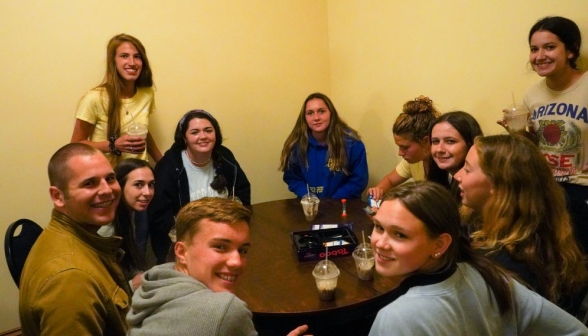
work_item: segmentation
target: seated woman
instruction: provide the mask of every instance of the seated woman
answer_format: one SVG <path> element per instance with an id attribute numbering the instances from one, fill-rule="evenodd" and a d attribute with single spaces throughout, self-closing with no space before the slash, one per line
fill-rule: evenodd
<path id="1" fill-rule="evenodd" d="M 553 178 L 548 164 L 538 148 L 529 140 L 521 136 L 496 135 L 477 138 L 468 153 L 465 165 L 455 176 L 462 194 L 462 204 L 473 210 L 472 218 L 479 218 L 479 223 L 468 219 L 472 237 L 473 247 L 516 275 L 544 297 L 575 315 L 584 296 L 588 278 L 585 259 L 575 241 L 569 215 L 566 208 L 566 198 L 563 190 Z"/>
<path id="2" fill-rule="evenodd" d="M 152 204 L 149 208 L 149 219 L 152 247 L 158 263 L 164 263 L 172 242 L 168 235 L 175 222 L 174 218 L 182 206 L 191 201 L 206 197 L 236 197 L 245 205 L 251 205 L 251 188 L 248 180 L 232 152 L 222 145 L 223 139 L 219 123 L 211 114 L 203 110 L 193 110 L 186 113 L 180 120 L 177 125 L 174 138 L 175 142 L 155 167 L 155 175 L 157 182 L 157 186 Z"/>
<path id="3" fill-rule="evenodd" d="M 393 189 L 384 196 L 382 204 L 374 217 L 374 229 L 371 236 L 371 242 L 376 255 L 376 271 L 383 276 L 401 279 L 401 285 L 396 289 L 398 298 L 379 311 L 370 331 L 371 335 L 587 335 L 588 330 L 581 322 L 558 307 L 506 275 L 488 259 L 475 253 L 470 246 L 469 239 L 463 235 L 458 206 L 446 189 L 435 183 L 422 182 L 405 184 Z"/>
<path id="4" fill-rule="evenodd" d="M 307 187 L 320 198 L 360 198 L 368 182 L 368 171 L 365 147 L 357 131 L 348 126 L 339 116 L 332 102 L 326 95 L 319 93 L 313 93 L 306 98 L 303 104 L 296 123 L 291 133 L 285 142 L 281 156 L 280 170 L 284 172 L 283 179 L 288 185 L 289 190 L 301 197 L 307 194 Z"/>
<path id="5" fill-rule="evenodd" d="M 121 249 L 125 252 L 120 263 L 127 280 L 130 280 L 132 289 L 135 290 L 140 284 L 142 271 L 146 271 L 145 252 L 142 246 L 147 237 L 139 238 L 143 233 L 148 232 L 146 217 L 144 215 L 147 208 L 152 199 L 154 192 L 154 175 L 151 166 L 144 160 L 133 158 L 122 159 L 115 167 L 114 170 L 122 191 L 122 196 L 116 211 L 116 215 L 113 222 L 114 234 L 123 238 L 121 245 Z"/>
<path id="6" fill-rule="evenodd" d="M 469 148 L 473 145 L 475 137 L 484 135 L 478 123 L 472 115 L 462 111 L 455 111 L 446 113 L 440 116 L 433 124 L 430 131 L 431 145 L 431 155 L 429 161 L 429 171 L 427 175 L 427 180 L 438 183 L 448 188 L 456 201 L 460 201 L 459 190 L 453 176 L 463 167 Z"/>
<path id="7" fill-rule="evenodd" d="M 384 193 L 393 187 L 401 184 L 411 178 L 416 181 L 420 181 L 425 180 L 429 165 L 429 156 L 431 149 L 431 145 L 429 135 L 429 131 L 432 125 L 439 116 L 439 112 L 434 108 L 432 100 L 427 97 L 421 95 L 415 99 L 405 103 L 403 107 L 403 111 L 397 118 L 393 126 L 392 130 L 395 143 L 399 148 L 398 155 L 402 157 L 402 161 L 397 165 L 396 169 L 385 176 L 375 187 L 369 188 L 367 193 L 376 201 L 380 200 Z"/>

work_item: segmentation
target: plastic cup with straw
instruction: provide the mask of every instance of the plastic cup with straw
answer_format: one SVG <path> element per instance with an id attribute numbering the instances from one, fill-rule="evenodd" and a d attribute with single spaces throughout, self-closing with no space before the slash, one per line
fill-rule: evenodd
<path id="1" fill-rule="evenodd" d="M 358 246 L 353 252 L 352 255 L 354 259 L 359 279 L 364 280 L 370 280 L 373 278 L 373 274 L 375 262 L 375 257 L 371 245 L 365 242 L 365 235 L 362 229 L 362 237 L 363 243 Z"/>
<path id="2" fill-rule="evenodd" d="M 233 186 L 232 191 L 232 197 L 231 199 L 236 202 L 240 204 L 242 204 L 242 201 L 236 196 L 235 191 L 235 186 Z"/>
<path id="3" fill-rule="evenodd" d="M 510 132 L 514 132 L 526 129 L 529 112 L 525 106 L 520 104 L 517 104 L 515 100 L 514 94 L 511 90 L 513 104 L 503 110 L 503 124 Z"/>
<path id="4" fill-rule="evenodd" d="M 318 209 L 320 201 L 318 197 L 314 194 L 310 192 L 309 186 L 307 183 L 307 194 L 302 197 L 301 201 L 301 205 L 307 221 L 312 222 L 315 218 L 318 213 Z"/>
<path id="5" fill-rule="evenodd" d="M 338 277 L 340 273 L 339 269 L 337 267 L 333 262 L 328 260 L 328 246 L 325 246 L 325 259 L 320 261 L 314 268 L 313 273 L 319 293 L 319 298 L 324 301 L 329 301 L 334 299 L 336 290 Z"/>

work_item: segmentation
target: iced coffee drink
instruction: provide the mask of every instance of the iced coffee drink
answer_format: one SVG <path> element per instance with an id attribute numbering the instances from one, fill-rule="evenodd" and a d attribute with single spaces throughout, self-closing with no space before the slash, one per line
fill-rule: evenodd
<path id="1" fill-rule="evenodd" d="M 525 106 L 517 104 L 514 104 L 503 110 L 504 115 L 503 120 L 506 124 L 509 131 L 514 132 L 520 131 L 525 129 L 527 125 L 527 120 L 529 116 L 529 112 Z"/>
<path id="2" fill-rule="evenodd" d="M 336 290 L 338 277 L 340 273 L 339 269 L 337 267 L 333 262 L 329 261 L 321 260 L 315 267 L 313 271 L 313 276 L 314 276 L 319 294 L 319 298 L 324 301 L 330 301 L 334 299 Z"/>
<path id="3" fill-rule="evenodd" d="M 359 247 L 354 250 L 352 254 L 354 259 L 359 279 L 364 280 L 372 280 L 373 276 L 375 261 L 375 257 L 371 248 Z"/>
<path id="4" fill-rule="evenodd" d="M 306 220 L 310 222 L 312 222 L 315 218 L 318 213 L 318 211 L 320 200 L 315 194 L 311 193 L 302 197 L 301 202 L 302 208 L 305 215 Z"/>
<path id="5" fill-rule="evenodd" d="M 148 128 L 146 125 L 133 122 L 129 125 L 127 129 L 127 133 L 128 135 L 139 136 L 143 139 L 145 140 L 147 136 L 148 132 Z"/>

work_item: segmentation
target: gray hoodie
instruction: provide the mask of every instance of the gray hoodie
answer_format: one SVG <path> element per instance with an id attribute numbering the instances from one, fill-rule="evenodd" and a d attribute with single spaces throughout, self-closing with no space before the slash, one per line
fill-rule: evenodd
<path id="1" fill-rule="evenodd" d="M 252 315 L 244 302 L 231 293 L 227 292 L 214 292 L 195 279 L 174 269 L 174 262 L 156 266 L 144 273 L 141 287 L 133 294 L 131 309 L 126 317 L 130 327 L 127 335 L 200 335 L 204 336 L 219 335 L 243 335 L 252 336 L 257 335 L 252 320 Z"/>

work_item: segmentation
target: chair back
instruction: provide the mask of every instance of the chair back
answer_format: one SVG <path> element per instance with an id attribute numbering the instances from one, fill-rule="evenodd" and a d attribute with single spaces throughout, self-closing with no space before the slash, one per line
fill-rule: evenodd
<path id="1" fill-rule="evenodd" d="M 12 277 L 18 288 L 19 287 L 20 279 L 25 262 L 30 251 L 35 242 L 44 229 L 31 220 L 25 219 L 19 219 L 10 225 L 6 231 L 4 245 L 7 264 Z M 20 227 L 20 232 L 17 232 Z"/>

